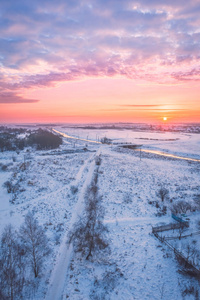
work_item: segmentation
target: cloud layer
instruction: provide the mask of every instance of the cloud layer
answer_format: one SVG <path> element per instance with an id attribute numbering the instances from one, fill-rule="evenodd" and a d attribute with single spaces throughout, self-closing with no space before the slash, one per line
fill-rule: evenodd
<path id="1" fill-rule="evenodd" d="M 37 0 L 32 1 L 18 0 L 0 0 L 0 73 L 0 103 L 8 103 L 35 102 L 18 96 L 22 89 L 52 86 L 59 82 L 83 79 L 90 77 L 107 77 L 122 76 L 134 80 L 142 79 L 159 83 L 183 82 L 194 80 L 199 80 L 200 70 L 200 4 L 198 0 L 172 0 L 142 0 L 138 1 L 122 0 L 98 0 L 94 1 L 86 0 L 79 1 L 69 0 L 45 0 L 41 1 Z"/>

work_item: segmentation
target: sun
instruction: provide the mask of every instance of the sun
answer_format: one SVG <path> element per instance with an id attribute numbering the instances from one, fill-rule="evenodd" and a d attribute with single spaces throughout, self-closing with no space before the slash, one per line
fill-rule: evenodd
<path id="1" fill-rule="evenodd" d="M 163 121 L 167 121 L 167 117 L 163 117 Z"/>

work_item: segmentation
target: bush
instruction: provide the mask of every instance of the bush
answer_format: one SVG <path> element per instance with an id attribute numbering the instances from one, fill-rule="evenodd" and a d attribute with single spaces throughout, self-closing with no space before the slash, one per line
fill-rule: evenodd
<path id="1" fill-rule="evenodd" d="M 70 187 L 71 192 L 73 195 L 77 193 L 78 191 L 78 187 L 73 185 Z"/>
<path id="2" fill-rule="evenodd" d="M 102 137 L 104 138 L 100 138 L 102 139 L 100 140 L 102 144 L 111 144 L 112 140 L 106 137 Z"/>
<path id="3" fill-rule="evenodd" d="M 93 287 L 90 291 L 90 298 L 93 299 L 110 299 L 110 295 L 109 294 L 113 292 L 113 291 L 119 283 L 121 277 L 122 278 L 124 276 L 120 269 L 114 264 L 110 266 L 111 268 L 111 270 L 106 270 L 105 273 L 104 272 L 100 278 L 95 277 L 97 278 L 94 279 Z"/>
<path id="4" fill-rule="evenodd" d="M 7 165 L 1 164 L 0 163 L 0 168 L 2 171 L 6 171 L 8 167 Z"/>
<path id="5" fill-rule="evenodd" d="M 130 195 L 131 194 L 126 193 L 123 198 L 123 203 L 128 204 L 132 203 L 132 199 Z"/>
<path id="6" fill-rule="evenodd" d="M 155 215 L 159 216 L 159 217 L 167 214 L 167 208 L 168 207 L 164 206 L 163 207 L 159 209 L 158 213 Z"/>
<path id="7" fill-rule="evenodd" d="M 0 137 L 0 148 L 1 152 L 8 150 L 9 151 L 14 150 L 14 149 L 10 140 L 7 139 L 7 137 Z"/>
<path id="8" fill-rule="evenodd" d="M 96 156 L 95 159 L 95 163 L 96 165 L 100 165 L 101 163 L 101 157 L 100 156 Z"/>
<path id="9" fill-rule="evenodd" d="M 11 182 L 10 181 L 6 181 L 3 185 L 7 190 L 8 193 L 11 193 L 13 189 L 13 186 Z"/>
<path id="10" fill-rule="evenodd" d="M 182 293 L 183 298 L 184 297 L 188 295 L 192 295 L 196 298 L 193 299 L 198 300 L 199 298 L 199 292 L 197 288 L 192 285 L 189 286 L 188 285 Z"/>
<path id="11" fill-rule="evenodd" d="M 191 207 L 190 203 L 189 203 L 185 201 L 181 200 L 182 201 L 178 201 L 174 204 L 173 205 L 171 209 L 173 213 L 177 214 L 186 213 L 187 211 L 191 211 L 192 207 Z"/>
<path id="12" fill-rule="evenodd" d="M 33 133 L 31 133 L 27 139 L 27 144 L 30 146 L 36 146 L 36 149 L 39 150 L 45 150 L 58 148 L 62 143 L 62 139 L 60 136 L 56 135 L 51 132 L 45 130 L 39 129 Z"/>
<path id="13" fill-rule="evenodd" d="M 161 187 L 156 193 L 157 197 L 161 199 L 162 202 L 165 202 L 163 201 L 169 198 L 169 190 L 164 187 Z"/>
<path id="14" fill-rule="evenodd" d="M 158 202 L 156 200 L 155 205 L 156 208 L 160 208 L 160 206 Z"/>
<path id="15" fill-rule="evenodd" d="M 25 146 L 25 139 L 23 138 L 18 138 L 17 135 L 23 133 L 27 132 L 26 131 L 25 129 L 17 129 L 13 128 L 1 127 L 0 130 L 1 130 L 0 137 L 0 151 L 13 151 L 19 149 L 19 150 L 23 150 Z"/>

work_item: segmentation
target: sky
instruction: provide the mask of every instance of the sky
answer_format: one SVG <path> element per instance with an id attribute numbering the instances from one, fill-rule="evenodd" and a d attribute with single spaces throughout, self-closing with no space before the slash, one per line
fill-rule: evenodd
<path id="1" fill-rule="evenodd" d="M 36 0 L 32 1 L 22 0 L 0 0 L 0 123 L 39 122 L 62 122 L 75 123 L 112 122 L 200 122 L 200 0 L 143 0 L 137 1 L 123 0 Z M 164 116 L 168 121 L 163 121 Z"/>

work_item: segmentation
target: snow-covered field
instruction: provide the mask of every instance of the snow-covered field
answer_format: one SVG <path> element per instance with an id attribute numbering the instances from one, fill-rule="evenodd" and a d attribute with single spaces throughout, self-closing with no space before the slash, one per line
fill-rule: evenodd
<path id="1" fill-rule="evenodd" d="M 193 295 L 182 296 L 183 290 L 191 285 L 198 287 L 197 279 L 179 273 L 180 267 L 172 251 L 165 245 L 160 243 L 152 234 L 152 226 L 162 223 L 172 223 L 170 207 L 179 200 L 184 200 L 196 206 L 195 197 L 200 194 L 199 176 L 200 172 L 200 162 L 170 158 L 142 152 L 141 159 L 140 152 L 119 147 L 118 143 L 127 143 L 142 144 L 144 149 L 157 150 L 181 156 L 200 159 L 200 134 L 165 132 L 136 132 L 128 130 L 88 130 L 57 127 L 56 129 L 69 135 L 89 140 L 99 140 L 105 136 L 113 141 L 113 145 L 104 145 L 70 139 L 66 139 L 60 149 L 55 151 L 32 151 L 27 155 L 27 151 L 22 151 L 18 154 L 11 152 L 3 152 L 0 156 L 0 163 L 8 165 L 7 171 L 0 171 L 0 233 L 8 222 L 13 224 L 16 229 L 21 225 L 27 212 L 33 211 L 40 224 L 45 227 L 53 252 L 46 262 L 38 290 L 30 299 L 74 299 L 125 299 L 195 299 Z M 85 260 L 78 254 L 74 254 L 72 247 L 68 248 L 66 244 L 68 232 L 78 217 L 82 215 L 84 194 L 91 180 L 95 167 L 94 161 L 97 151 L 101 156 L 102 161 L 98 171 L 98 186 L 105 212 L 105 217 L 104 221 L 109 231 L 108 236 L 110 248 L 110 253 L 101 257 Z M 163 216 L 157 216 L 158 210 L 152 202 L 161 201 L 156 194 L 160 187 L 166 187 L 169 191 L 169 198 L 166 202 L 167 214 Z M 8 180 L 19 183 L 20 187 L 12 205 L 13 195 L 7 193 L 2 184 Z M 198 230 L 196 226 L 200 212 L 197 208 L 196 213 L 189 213 L 189 217 L 194 231 Z M 182 240 L 172 243 L 180 249 Z M 195 239 L 199 245 L 200 236 L 196 235 Z M 75 152 L 69 153 L 62 151 L 71 149 Z M 90 151 L 79 151 L 85 147 Z M 192 222 L 193 217 L 196 221 Z M 26 165 L 24 169 L 24 160 Z"/>

